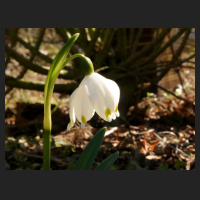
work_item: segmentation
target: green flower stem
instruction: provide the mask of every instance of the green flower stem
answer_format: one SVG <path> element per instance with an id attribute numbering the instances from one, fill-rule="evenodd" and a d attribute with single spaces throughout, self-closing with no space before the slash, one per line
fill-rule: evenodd
<path id="1" fill-rule="evenodd" d="M 44 141 L 43 146 L 44 144 L 43 157 L 43 169 L 46 170 L 51 170 L 50 165 L 50 159 L 51 153 L 50 155 L 51 143 L 51 130 L 45 130 L 44 128 Z"/>
<path id="2" fill-rule="evenodd" d="M 69 62 L 73 59 L 78 57 L 81 58 L 82 62 L 81 67 L 82 65 L 82 69 L 86 76 L 92 74 L 94 71 L 93 65 L 90 59 L 81 54 L 76 54 L 65 60 L 70 49 L 77 38 L 78 38 L 79 34 L 74 34 L 68 41 L 59 52 L 54 59 L 49 71 L 47 77 L 45 84 L 44 95 L 44 141 L 43 146 L 44 144 L 43 150 L 44 148 L 43 159 L 43 170 L 50 170 L 50 158 L 51 138 L 51 130 L 52 126 L 51 113 L 51 100 L 54 88 L 55 82 L 60 72 L 68 62 Z"/>
<path id="3" fill-rule="evenodd" d="M 63 69 L 65 65 L 69 62 L 75 58 L 79 58 L 77 57 L 81 58 L 81 68 L 85 75 L 86 76 L 91 74 L 94 73 L 94 69 L 92 61 L 87 57 L 81 54 L 74 54 L 74 55 L 67 59 L 64 63 L 63 67 Z"/>

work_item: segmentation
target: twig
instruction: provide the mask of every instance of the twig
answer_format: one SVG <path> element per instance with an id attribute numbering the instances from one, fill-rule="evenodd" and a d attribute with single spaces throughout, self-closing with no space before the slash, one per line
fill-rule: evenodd
<path id="1" fill-rule="evenodd" d="M 186 30 L 188 31 L 185 32 L 185 37 L 184 35 L 182 42 L 180 46 L 176 52 L 173 57 L 173 60 L 179 59 L 178 58 L 181 54 L 181 53 L 185 46 L 191 31 L 191 28 L 190 28 Z"/>
<path id="2" fill-rule="evenodd" d="M 15 152 L 15 154 L 19 155 L 17 156 L 22 156 L 34 158 L 39 159 L 43 159 L 43 156 L 36 155 L 28 153 L 22 152 Z M 67 166 L 68 164 L 64 162 L 59 159 L 52 156 L 51 157 L 51 161 L 61 164 Z"/>
<path id="3" fill-rule="evenodd" d="M 140 73 L 136 73 L 142 70 L 144 69 L 141 67 L 134 70 L 128 72 L 128 73 L 120 75 L 119 76 L 114 78 L 115 81 L 119 80 L 126 77 L 133 76 L 138 76 L 146 74 L 150 74 L 156 72 L 163 71 L 163 74 L 162 74 L 157 78 L 155 82 L 158 82 L 166 73 L 167 71 L 168 73 L 169 69 L 174 68 L 180 65 L 185 62 L 187 62 L 194 57 L 195 57 L 195 54 L 194 54 L 189 57 L 183 60 L 177 60 L 174 64 L 170 65 L 171 62 L 172 64 L 172 61 L 166 62 L 170 64 L 168 65 L 163 66 L 165 67 L 165 68 L 153 71 L 149 70 L 158 66 L 152 66 L 154 67 L 147 68 L 147 71 Z M 121 67 L 116 66 L 118 67 L 113 67 L 116 68 L 121 69 L 119 68 Z M 156 63 L 158 64 L 163 63 L 165 62 L 159 62 L 161 63 Z M 188 67 L 194 69 L 196 68 L 190 67 Z M 184 66 L 183 66 L 181 67 L 186 67 Z"/>
<path id="4" fill-rule="evenodd" d="M 136 38 L 131 51 L 131 55 L 134 55 L 137 49 L 139 41 L 141 38 L 143 32 L 143 28 L 140 28 L 138 31 Z"/>
<path id="5" fill-rule="evenodd" d="M 11 87 L 13 87 L 25 89 L 31 90 L 44 91 L 44 84 L 37 83 L 31 82 L 26 81 L 18 80 L 17 79 L 7 75 L 5 75 L 5 84 Z M 78 86 L 79 85 L 75 83 L 71 83 L 69 84 L 55 84 L 54 91 L 55 92 L 66 94 L 71 94 Z"/>
<path id="6" fill-rule="evenodd" d="M 99 34 L 101 30 L 100 28 L 96 28 L 95 33 L 94 31 L 93 36 L 90 42 L 88 47 L 87 47 L 85 52 L 86 56 L 90 57 L 92 51 L 94 50 L 95 44 L 99 36 Z"/>
<path id="7" fill-rule="evenodd" d="M 173 56 L 174 61 L 175 60 L 179 58 L 178 57 L 182 54 L 181 53 L 183 50 L 185 46 L 189 36 L 191 32 L 191 29 L 188 29 L 186 32 L 181 44 L 177 51 Z M 183 82 L 178 68 L 177 70 L 175 70 L 179 78 L 180 83 L 182 87 L 186 97 L 187 97 L 187 94 L 184 87 L 183 86 Z"/>
<path id="8" fill-rule="evenodd" d="M 22 78 L 23 78 L 23 77 L 27 71 L 27 69 L 25 68 L 23 68 L 19 75 L 20 76 L 17 76 L 16 80 L 18 80 Z M 5 95 L 6 95 L 14 88 L 12 86 L 8 86 L 7 90 L 5 91 Z"/>
<path id="9" fill-rule="evenodd" d="M 96 69 L 99 68 L 104 60 L 108 50 L 109 50 L 111 43 L 114 33 L 115 29 L 113 28 L 107 28 L 105 34 L 105 36 L 103 42 L 102 48 L 99 52 L 96 58 L 95 59 L 94 64 L 96 64 L 96 68 L 95 66 Z"/>
<path id="10" fill-rule="evenodd" d="M 142 77 L 152 83 L 154 85 L 166 92 L 174 96 L 179 99 L 184 101 L 189 104 L 193 105 L 193 103 L 189 101 L 188 100 L 176 95 L 172 92 L 155 83 L 149 79 L 145 77 Z"/>
<path id="11" fill-rule="evenodd" d="M 10 56 L 8 55 L 5 62 L 5 70 L 7 67 L 7 65 L 10 61 Z M 12 38 L 11 47 L 14 47 L 16 43 L 16 38 Z M 18 32 L 19 28 L 16 28 L 14 31 L 15 36 Z M 8 29 L 5 29 L 5 33 L 6 33 Z"/>
<path id="12" fill-rule="evenodd" d="M 191 159 L 191 156 L 188 155 L 181 150 L 176 146 L 176 148 L 169 144 L 165 144 L 168 146 L 175 150 L 176 150 L 186 157 L 190 159 Z M 159 133 L 157 134 L 157 132 L 156 134 L 154 130 L 153 134 L 162 142 L 163 142 L 163 140 L 158 134 L 161 134 Z M 171 139 L 162 134 L 160 135 L 162 135 L 171 140 Z"/>
<path id="13" fill-rule="evenodd" d="M 134 33 L 135 29 L 133 28 L 130 29 L 129 42 L 129 57 L 131 53 L 131 48 L 133 45 L 133 41 Z"/>
<path id="14" fill-rule="evenodd" d="M 5 51 L 17 61 L 26 68 L 38 73 L 45 75 L 49 74 L 48 73 L 48 69 L 46 69 L 36 64 L 34 64 L 24 57 L 22 56 L 14 50 L 11 48 L 5 43 Z M 73 72 L 71 73 L 68 72 L 67 74 L 59 74 L 59 78 L 67 79 L 70 80 L 68 79 L 73 79 L 74 75 Z"/>
<path id="15" fill-rule="evenodd" d="M 119 69 L 117 70 L 128 72 L 128 70 L 124 68 L 118 67 L 113 67 L 115 66 L 109 67 L 110 66 L 105 66 L 100 68 L 99 67 L 96 71 L 95 69 L 95 72 L 99 72 L 107 69 Z"/>
<path id="16" fill-rule="evenodd" d="M 154 83 L 158 83 L 168 72 L 170 70 L 166 68 L 166 70 L 163 70 L 163 71 L 156 79 Z M 186 41 L 187 40 L 183 40 L 181 45 L 178 50 L 175 54 L 176 55 L 172 58 L 178 58 L 180 54 L 181 53 Z M 165 47 L 168 42 L 169 45 L 172 40 L 174 40 L 175 41 L 178 37 L 179 36 L 185 31 L 184 29 L 180 29 L 178 33 L 172 37 L 170 41 L 169 41 L 164 45 Z M 186 59 L 186 61 L 190 60 L 191 58 L 195 57 L 195 54 L 193 54 L 193 55 Z M 176 64 L 176 60 L 172 59 L 172 61 L 170 61 L 170 65 L 171 64 L 175 62 Z M 186 31 L 188 30 L 187 28 Z"/>
<path id="17" fill-rule="evenodd" d="M 65 43 L 69 40 L 69 39 L 66 33 L 66 29 L 64 28 L 55 28 L 56 32 L 58 33 Z M 71 52 L 74 54 L 79 52 L 78 47 L 77 49 L 76 45 L 73 45 L 71 48 Z M 79 43 L 78 39 L 77 41 L 77 45 Z"/>
<path id="18" fill-rule="evenodd" d="M 187 94 L 183 85 L 183 83 L 180 73 L 179 69 L 175 70 L 179 78 L 180 83 L 184 92 L 186 97 L 187 97 Z"/>
<path id="19" fill-rule="evenodd" d="M 130 56 L 130 57 L 120 64 L 119 67 L 125 67 L 134 61 L 142 57 L 143 56 L 153 48 L 154 48 L 154 46 L 162 41 L 167 34 L 171 29 L 172 28 L 166 28 L 166 29 L 164 28 L 161 33 L 148 44 L 135 54 Z"/>
<path id="20" fill-rule="evenodd" d="M 94 33 L 96 29 L 97 28 L 87 28 L 89 37 L 90 37 L 90 41 L 91 39 L 92 38 Z M 94 30 L 93 31 L 93 29 L 94 29 Z"/>
<path id="21" fill-rule="evenodd" d="M 181 68 L 184 68 L 195 69 L 195 67 L 189 66 L 181 66 Z"/>
<path id="22" fill-rule="evenodd" d="M 189 104 L 193 105 L 193 103 L 189 101 L 188 100 L 176 95 L 172 92 L 168 90 L 157 84 L 151 80 L 145 77 L 142 77 L 145 79 L 151 83 L 151 84 L 156 86 L 166 92 L 174 96 L 179 99 L 184 101 Z"/>
<path id="23" fill-rule="evenodd" d="M 126 28 L 118 28 L 117 30 L 118 36 L 117 34 L 118 38 L 118 55 L 119 59 L 124 60 L 126 57 Z"/>
<path id="24" fill-rule="evenodd" d="M 143 66 L 150 62 L 151 62 L 159 55 L 163 52 L 174 42 L 187 30 L 188 30 L 187 28 L 184 28 L 180 29 L 178 33 L 172 37 L 171 38 L 167 43 L 164 44 L 166 45 L 164 45 L 154 53 L 147 59 L 143 62 L 139 64 L 141 65 L 138 66 Z"/>
<path id="25" fill-rule="evenodd" d="M 85 28 L 79 28 L 80 34 L 80 38 L 82 42 L 82 48 L 86 49 L 84 48 L 87 46 L 88 42 L 86 30 Z"/>
<path id="26" fill-rule="evenodd" d="M 66 28 L 67 31 L 72 35 L 76 34 L 78 32 L 77 29 L 78 28 Z"/>
<path id="27" fill-rule="evenodd" d="M 45 33 L 45 28 L 42 28 L 40 31 L 40 36 L 39 34 L 38 40 L 36 44 L 36 48 L 35 46 L 36 51 L 38 51 L 40 46 Z M 27 68 L 24 68 L 21 72 L 16 79 L 20 79 L 23 78 L 23 77 L 27 71 Z M 8 87 L 6 91 L 5 90 L 5 95 L 9 93 L 13 88 L 14 87 Z M 32 55 L 29 61 L 32 63 L 34 58 L 36 54 L 37 53 L 32 53 Z"/>
<path id="28" fill-rule="evenodd" d="M 164 70 L 157 78 L 156 77 L 155 83 L 157 83 L 168 73 L 169 69 Z M 190 56 L 186 59 L 185 58 L 185 62 L 193 58 L 194 56 L 195 58 L 195 54 L 194 54 Z M 180 62 L 176 62 L 174 65 L 177 63 L 178 65 L 177 66 L 183 63 L 184 62 L 178 63 Z M 173 62 L 172 61 L 172 63 L 173 63 Z"/>
<path id="29" fill-rule="evenodd" d="M 170 47 L 172 54 L 173 56 L 174 54 L 173 42 L 170 46 Z M 170 34 L 169 32 L 168 37 L 169 41 L 171 39 Z"/>
<path id="30" fill-rule="evenodd" d="M 7 29 L 4 31 L 12 37 L 15 38 L 18 42 L 31 51 L 32 54 L 36 54 L 37 55 L 42 59 L 49 63 L 52 63 L 53 61 L 54 60 L 49 57 L 43 54 L 34 47 L 30 45 L 30 44 L 26 42 L 22 39 L 13 33 L 11 30 Z"/>

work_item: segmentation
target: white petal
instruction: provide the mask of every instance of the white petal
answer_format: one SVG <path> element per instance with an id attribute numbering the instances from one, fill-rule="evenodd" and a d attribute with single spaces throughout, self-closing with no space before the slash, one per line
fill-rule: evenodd
<path id="1" fill-rule="evenodd" d="M 84 124 L 91 119 L 94 114 L 95 111 L 91 105 L 90 101 L 87 94 L 87 86 L 85 85 L 81 86 L 79 86 L 76 91 L 72 100 L 71 105 L 74 109 L 75 115 L 79 122 L 83 123 Z M 80 126 L 84 128 L 84 126 L 82 125 Z"/>
<path id="2" fill-rule="evenodd" d="M 116 118 L 115 112 L 114 114 L 113 112 L 111 116 L 114 121 Z"/>
<path id="3" fill-rule="evenodd" d="M 111 122 L 112 120 L 112 119 L 111 115 L 107 115 L 109 116 L 106 118 L 106 121 Z"/>
<path id="4" fill-rule="evenodd" d="M 118 110 L 116 113 L 115 111 L 116 116 L 119 117 L 120 115 Z"/>
<path id="5" fill-rule="evenodd" d="M 70 131 L 72 127 L 72 126 L 71 122 L 70 122 L 67 127 L 67 130 Z"/>
<path id="6" fill-rule="evenodd" d="M 72 128 L 75 122 L 76 121 L 74 108 L 72 103 L 73 101 L 74 96 L 77 90 L 78 89 L 74 90 L 74 91 L 70 97 L 69 105 L 70 103 L 69 107 L 70 105 L 69 113 L 70 121 L 67 128 L 68 131 Z"/>
<path id="7" fill-rule="evenodd" d="M 110 115 L 111 115 L 116 112 L 116 108 L 118 108 L 119 99 L 120 93 L 118 85 L 113 81 L 106 78 L 97 73 L 94 73 L 90 75 L 85 77 L 82 81 L 80 85 L 80 86 L 85 85 L 87 85 L 87 93 L 92 106 L 100 117 L 107 121 L 111 121 L 112 119 Z M 108 113 L 107 111 L 107 118 L 105 114 L 105 113 L 107 109 Z"/>

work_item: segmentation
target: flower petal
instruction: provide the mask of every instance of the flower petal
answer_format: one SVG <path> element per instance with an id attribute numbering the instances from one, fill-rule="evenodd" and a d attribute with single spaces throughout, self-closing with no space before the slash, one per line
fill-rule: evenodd
<path id="1" fill-rule="evenodd" d="M 78 87 L 76 93 L 75 93 L 73 98 L 71 102 L 71 105 L 74 109 L 75 115 L 79 122 L 81 122 L 81 128 L 85 129 L 84 128 L 84 127 L 87 121 L 89 121 L 93 116 L 95 111 L 92 106 L 88 97 L 87 92 L 87 86 L 85 85 Z"/>
<path id="2" fill-rule="evenodd" d="M 74 96 L 77 90 L 78 89 L 74 90 L 74 91 L 70 97 L 70 103 L 69 101 L 70 107 L 69 111 L 70 121 L 67 128 L 68 131 L 72 128 L 76 120 L 75 115 L 74 107 L 72 101 L 73 103 Z"/>
<path id="3" fill-rule="evenodd" d="M 87 93 L 92 106 L 100 117 L 104 119 L 106 121 L 111 121 L 113 117 L 110 116 L 114 113 L 116 113 L 116 108 L 118 112 L 118 106 L 120 93 L 118 85 L 113 81 L 106 78 L 97 73 L 94 73 L 90 75 L 85 77 L 82 81 L 80 85 L 80 86 L 85 85 L 87 85 Z"/>

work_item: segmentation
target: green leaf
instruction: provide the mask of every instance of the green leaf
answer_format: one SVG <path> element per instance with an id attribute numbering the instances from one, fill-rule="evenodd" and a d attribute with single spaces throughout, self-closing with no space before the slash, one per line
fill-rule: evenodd
<path id="1" fill-rule="evenodd" d="M 44 96 L 44 100 L 46 100 L 47 92 L 49 86 L 49 82 L 51 82 L 51 87 L 54 87 L 54 84 L 52 84 L 52 82 L 54 83 L 56 79 L 59 74 L 59 73 L 64 66 L 63 67 L 63 63 L 64 63 L 69 51 L 73 44 L 76 40 L 78 38 L 79 34 L 74 34 L 67 42 L 58 53 L 54 59 L 49 71 L 47 77 L 45 84 Z M 55 76 L 52 76 L 53 75 Z"/>
<path id="2" fill-rule="evenodd" d="M 67 55 L 68 55 L 69 51 L 73 44 L 76 40 L 78 38 L 79 34 L 76 34 L 71 37 L 58 53 L 54 59 L 52 64 L 50 68 L 46 79 L 44 91 L 44 129 L 47 131 L 51 130 L 52 125 L 51 122 L 51 99 L 53 92 L 55 83 L 58 76 L 61 70 L 63 69 Z M 46 146 L 45 144 L 44 146 Z M 45 150 L 45 147 L 44 148 Z"/>
<path id="3" fill-rule="evenodd" d="M 55 108 L 51 110 L 51 115 L 56 111 L 60 104 L 58 104 L 54 107 Z"/>
<path id="4" fill-rule="evenodd" d="M 176 169 L 177 170 L 181 169 L 179 168 L 181 167 L 185 167 L 187 164 L 185 162 L 178 160 L 177 160 L 174 166 Z"/>
<path id="5" fill-rule="evenodd" d="M 168 165 L 161 163 L 159 169 L 157 170 L 174 170 L 172 168 L 168 168 Z"/>
<path id="6" fill-rule="evenodd" d="M 110 170 L 111 166 L 113 165 L 117 158 L 119 154 L 118 150 L 116 153 L 115 151 L 115 153 L 111 155 L 107 158 L 100 164 L 94 169 L 96 170 Z"/>
<path id="7" fill-rule="evenodd" d="M 115 170 L 117 169 L 113 166 L 111 166 L 110 170 Z"/>
<path id="8" fill-rule="evenodd" d="M 107 146 L 106 144 L 106 149 L 109 150 L 112 146 L 112 144 L 108 144 Z"/>
<path id="9" fill-rule="evenodd" d="M 76 152 L 76 150 L 72 148 L 71 149 L 72 152 Z"/>
<path id="10" fill-rule="evenodd" d="M 72 162 L 71 161 L 67 169 L 68 170 L 73 170 L 74 167 L 74 163 Z"/>
<path id="11" fill-rule="evenodd" d="M 66 146 L 67 145 L 66 142 L 63 141 L 59 139 L 54 139 L 55 145 L 57 147 Z"/>
<path id="12" fill-rule="evenodd" d="M 10 141 L 5 144 L 6 149 L 11 149 L 15 147 L 15 141 Z"/>
<path id="13" fill-rule="evenodd" d="M 92 139 L 86 147 L 81 155 L 78 160 L 74 168 L 74 170 L 90 170 L 94 161 L 95 158 L 97 154 L 104 137 L 104 135 L 106 131 L 107 128 L 105 127 L 98 131 L 97 133 Z"/>

